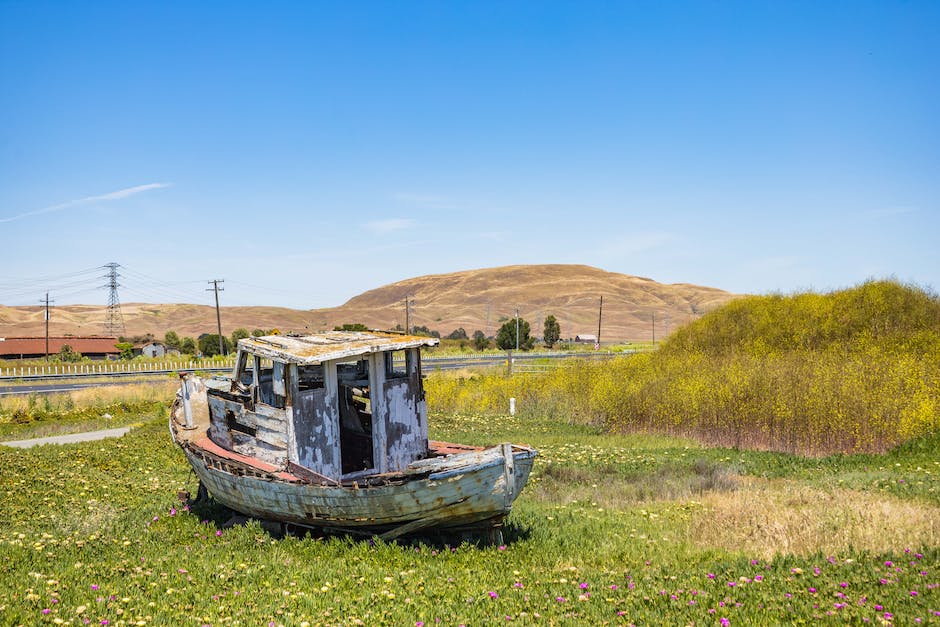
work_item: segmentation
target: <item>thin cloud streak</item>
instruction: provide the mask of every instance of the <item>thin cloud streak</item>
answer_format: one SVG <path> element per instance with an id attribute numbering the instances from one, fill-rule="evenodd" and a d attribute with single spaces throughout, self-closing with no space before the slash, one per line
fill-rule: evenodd
<path id="1" fill-rule="evenodd" d="M 107 193 L 73 200 L 13 216 L 4 218 L 0 218 L 0 223 L 6 223 L 15 221 L 23 218 L 46 214 L 61 211 L 69 208 L 86 205 L 98 202 L 111 201 L 124 199 L 151 190 L 169 187 L 171 183 L 151 183 L 123 189 Z"/>

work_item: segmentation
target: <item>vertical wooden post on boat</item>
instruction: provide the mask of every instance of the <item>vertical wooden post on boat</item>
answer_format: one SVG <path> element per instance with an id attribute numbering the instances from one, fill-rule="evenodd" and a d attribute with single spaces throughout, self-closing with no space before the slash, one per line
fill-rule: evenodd
<path id="1" fill-rule="evenodd" d="M 190 394 L 190 388 L 188 378 L 190 373 L 184 373 L 179 374 L 181 381 L 181 395 L 184 412 L 185 425 L 187 429 L 193 428 L 193 421 Z"/>
<path id="2" fill-rule="evenodd" d="M 505 491 L 505 502 L 507 509 L 511 506 L 515 498 L 515 491 L 516 485 L 515 481 L 513 452 L 511 443 L 505 443 L 501 445 L 502 451 L 504 469 Z"/>
<path id="3" fill-rule="evenodd" d="M 388 406 L 385 396 L 385 354 L 377 352 L 368 355 L 369 371 L 369 398 L 372 415 L 373 447 L 373 455 L 374 467 L 378 473 L 388 472 Z"/>

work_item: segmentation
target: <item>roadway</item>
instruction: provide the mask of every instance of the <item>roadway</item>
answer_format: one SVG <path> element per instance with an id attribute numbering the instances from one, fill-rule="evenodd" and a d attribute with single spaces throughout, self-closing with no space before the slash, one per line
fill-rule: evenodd
<path id="1" fill-rule="evenodd" d="M 7 383 L 0 383 L 0 397 L 27 394 L 44 394 L 63 393 L 91 387 L 119 386 L 164 381 L 174 371 L 166 371 L 161 377 L 159 373 L 100 373 L 68 376 L 62 375 L 25 377 L 14 379 L 6 379 Z M 502 355 L 481 355 L 442 357 L 425 357 L 422 361 L 422 369 L 425 373 L 466 368 L 506 367 L 507 355 Z M 514 355 L 514 365 L 520 372 L 531 371 L 527 367 L 536 361 L 549 359 L 553 360 L 574 358 L 597 359 L 606 359 L 617 355 L 608 352 L 596 353 L 574 352 L 576 353 L 538 353 L 518 354 Z M 228 372 L 227 368 L 213 370 Z"/>
<path id="2" fill-rule="evenodd" d="M 121 437 L 131 430 L 131 427 L 121 427 L 119 428 L 79 433 L 69 434 L 24 440 L 10 441 L 6 441 L 0 442 L 0 445 L 4 446 L 20 448 L 30 448 L 34 446 L 49 444 L 67 444 L 79 442 L 92 441 L 116 437 Z"/>

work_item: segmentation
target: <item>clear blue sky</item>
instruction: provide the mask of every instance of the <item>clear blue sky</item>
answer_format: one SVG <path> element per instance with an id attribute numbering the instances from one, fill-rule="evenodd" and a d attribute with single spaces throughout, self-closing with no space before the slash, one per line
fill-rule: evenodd
<path id="1" fill-rule="evenodd" d="M 581 263 L 667 282 L 690 282 L 746 293 L 839 288 L 884 275 L 940 289 L 940 2 L 218 2 L 2 2 L 0 6 L 0 304 L 36 304 L 48 288 L 57 304 L 106 302 L 97 267 L 112 261 L 123 264 L 121 301 L 208 303 L 207 279 L 226 279 L 223 304 L 264 304 L 305 308 L 337 305 L 361 291 L 413 276 L 516 263 Z"/>

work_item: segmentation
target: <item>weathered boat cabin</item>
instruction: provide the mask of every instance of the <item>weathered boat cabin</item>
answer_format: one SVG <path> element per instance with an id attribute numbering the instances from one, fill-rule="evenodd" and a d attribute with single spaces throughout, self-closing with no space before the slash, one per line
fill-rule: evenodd
<path id="1" fill-rule="evenodd" d="M 206 382 L 209 410 L 208 438 L 222 448 L 272 464 L 314 481 L 335 483 L 369 475 L 404 471 L 410 463 L 428 456 L 427 410 L 421 378 L 420 347 L 437 345 L 438 339 L 379 332 L 330 332 L 313 335 L 241 338 L 232 380 Z"/>

